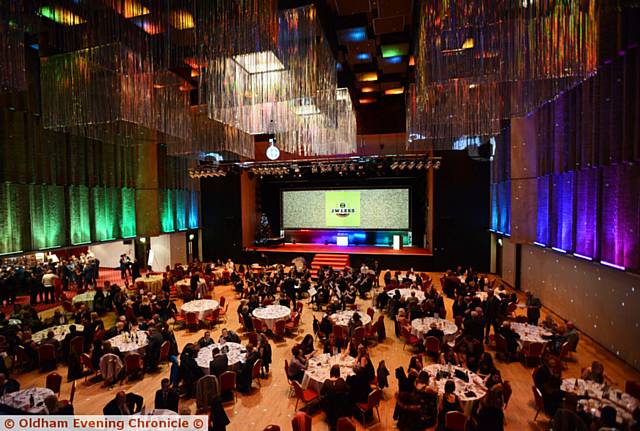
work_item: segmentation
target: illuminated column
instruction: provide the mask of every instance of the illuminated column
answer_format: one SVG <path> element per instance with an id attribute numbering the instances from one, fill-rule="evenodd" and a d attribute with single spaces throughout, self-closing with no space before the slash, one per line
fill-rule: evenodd
<path id="1" fill-rule="evenodd" d="M 136 194 L 135 192 L 136 210 L 136 228 L 138 236 L 158 236 L 161 232 L 161 228 L 159 210 L 158 165 L 158 146 L 152 132 L 148 132 L 149 138 L 138 144 L 137 148 Z"/>
<path id="2" fill-rule="evenodd" d="M 536 242 L 537 216 L 537 133 L 533 116 L 524 117 L 511 119 L 511 237 L 514 242 Z"/>

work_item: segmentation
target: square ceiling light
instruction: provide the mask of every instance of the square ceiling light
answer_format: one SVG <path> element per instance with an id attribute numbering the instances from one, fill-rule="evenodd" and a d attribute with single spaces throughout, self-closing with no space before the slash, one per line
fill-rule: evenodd
<path id="1" fill-rule="evenodd" d="M 359 98 L 359 103 L 362 104 L 368 104 L 375 103 L 376 99 L 374 98 L 361 98 L 360 100 Z"/>
<path id="2" fill-rule="evenodd" d="M 264 73 L 284 70 L 285 68 L 282 63 L 272 51 L 263 51 L 261 52 L 256 52 L 248 54 L 237 55 L 233 57 L 234 61 L 237 63 L 250 74 Z"/>
<path id="3" fill-rule="evenodd" d="M 373 71 L 374 72 L 369 72 L 361 73 L 357 75 L 357 79 L 364 82 L 375 81 L 378 79 L 377 72 Z"/>
<path id="4" fill-rule="evenodd" d="M 409 47 L 409 43 L 401 43 L 397 44 L 381 45 L 381 49 L 383 58 L 386 58 L 400 56 L 404 56 L 408 54 Z"/>
<path id="5" fill-rule="evenodd" d="M 360 61 L 367 61 L 371 60 L 371 54 L 367 53 L 360 53 L 356 54 L 355 58 Z"/>
<path id="6" fill-rule="evenodd" d="M 367 32 L 365 27 L 354 27 L 356 28 L 346 29 L 339 32 L 339 37 L 340 41 L 345 43 L 348 42 L 364 42 L 367 38 Z"/>
<path id="7" fill-rule="evenodd" d="M 399 95 L 404 93 L 404 87 L 399 87 L 395 88 L 392 88 L 385 90 L 384 94 L 387 95 Z"/>

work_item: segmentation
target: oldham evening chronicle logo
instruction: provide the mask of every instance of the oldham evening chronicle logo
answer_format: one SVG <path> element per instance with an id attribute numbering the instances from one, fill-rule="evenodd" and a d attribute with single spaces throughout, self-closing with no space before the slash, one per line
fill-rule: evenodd
<path id="1" fill-rule="evenodd" d="M 350 208 L 346 202 L 339 202 L 338 206 L 334 208 L 331 209 L 331 213 L 339 217 L 344 218 L 356 212 L 355 208 Z"/>

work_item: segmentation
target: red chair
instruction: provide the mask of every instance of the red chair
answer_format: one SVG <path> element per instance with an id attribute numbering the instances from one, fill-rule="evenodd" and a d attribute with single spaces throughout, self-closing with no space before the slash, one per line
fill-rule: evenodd
<path id="1" fill-rule="evenodd" d="M 214 327 L 217 322 L 218 322 L 220 313 L 220 308 L 218 308 L 214 310 L 209 314 L 205 315 L 204 320 L 210 328 Z"/>
<path id="2" fill-rule="evenodd" d="M 545 343 L 525 343 L 522 349 L 523 361 L 526 366 L 530 363 L 533 358 L 537 364 L 540 364 L 546 345 Z"/>
<path id="3" fill-rule="evenodd" d="M 253 328 L 255 332 L 266 332 L 266 328 L 262 321 L 254 317 L 252 317 Z"/>
<path id="4" fill-rule="evenodd" d="M 255 332 L 249 332 L 248 334 L 247 332 L 248 342 L 250 343 L 257 347 L 258 345 L 258 334 Z"/>
<path id="5" fill-rule="evenodd" d="M 292 319 L 294 320 L 287 321 L 285 324 L 285 331 L 288 333 L 292 334 L 298 330 L 301 315 L 300 314 L 296 314 L 296 316 Z"/>
<path id="6" fill-rule="evenodd" d="M 139 375 L 144 379 L 144 372 L 143 361 L 141 355 L 137 353 L 131 353 L 125 357 L 125 364 L 126 376 L 129 381 L 133 376 Z"/>
<path id="7" fill-rule="evenodd" d="M 168 362 L 169 351 L 170 347 L 170 342 L 168 341 L 164 341 L 161 345 L 159 359 L 158 363 L 163 363 Z"/>
<path id="8" fill-rule="evenodd" d="M 59 395 L 60 393 L 62 381 L 62 376 L 55 372 L 51 372 L 53 373 L 48 374 L 46 378 L 46 380 L 45 387 L 51 390 L 56 394 Z"/>
<path id="9" fill-rule="evenodd" d="M 173 329 L 175 329 L 175 327 L 178 323 L 181 327 L 186 324 L 186 318 L 184 314 L 180 313 L 179 313 L 173 316 L 174 321 L 173 322 Z"/>
<path id="10" fill-rule="evenodd" d="M 226 323 L 227 319 L 227 317 L 229 304 L 227 303 L 225 307 L 223 308 L 222 309 L 222 304 L 219 308 L 219 317 L 223 319 Z"/>
<path id="11" fill-rule="evenodd" d="M 78 354 L 82 354 L 84 351 L 84 338 L 81 336 L 76 336 L 70 341 L 69 348 L 69 353 L 74 352 Z"/>
<path id="12" fill-rule="evenodd" d="M 39 367 L 41 371 L 48 371 L 56 369 L 56 354 L 54 346 L 50 344 L 43 344 L 37 348 L 38 359 Z"/>
<path id="13" fill-rule="evenodd" d="M 199 328 L 199 318 L 197 313 L 193 312 L 187 312 L 186 315 L 186 325 L 189 331 L 192 332 L 196 332 Z"/>
<path id="14" fill-rule="evenodd" d="M 261 381 L 260 374 L 262 366 L 262 361 L 263 360 L 259 359 L 254 363 L 252 370 L 252 383 L 254 379 L 257 380 L 259 387 L 261 387 Z"/>
<path id="15" fill-rule="evenodd" d="M 286 322 L 283 320 L 279 320 L 275 322 L 274 333 L 274 337 L 279 339 L 280 340 L 284 339 Z"/>
<path id="16" fill-rule="evenodd" d="M 334 325 L 333 328 L 333 333 L 336 340 L 344 341 L 345 339 L 345 332 L 343 327 L 338 325 Z"/>
<path id="17" fill-rule="evenodd" d="M 284 363 L 284 368 L 285 374 L 289 387 L 289 398 L 293 393 L 294 395 L 294 389 L 292 381 L 289 377 L 288 372 L 289 364 L 287 360 L 285 358 Z"/>
<path id="18" fill-rule="evenodd" d="M 223 296 L 220 297 L 219 306 L 220 308 L 224 307 L 226 303 L 226 298 Z"/>
<path id="19" fill-rule="evenodd" d="M 296 304 L 296 311 L 298 314 L 302 314 L 304 306 L 303 302 L 299 301 Z"/>
<path id="20" fill-rule="evenodd" d="M 630 380 L 625 382 L 625 392 L 637 399 L 640 399 L 640 382 Z"/>
<path id="21" fill-rule="evenodd" d="M 83 366 L 83 374 L 85 377 L 85 383 L 87 382 L 88 376 L 92 374 L 92 373 L 96 373 L 94 377 L 97 376 L 98 371 L 94 369 L 93 364 L 91 358 L 88 354 L 84 353 L 80 356 L 81 365 Z"/>
<path id="22" fill-rule="evenodd" d="M 569 342 L 567 341 L 561 345 L 561 348 L 559 353 L 559 357 L 560 363 L 561 363 L 563 368 L 567 367 L 561 362 L 566 359 L 570 356 L 571 351 L 571 347 Z"/>
<path id="23" fill-rule="evenodd" d="M 342 417 L 338 419 L 337 424 L 337 431 L 356 431 L 356 427 L 354 423 L 352 422 L 350 418 L 344 417 Z"/>
<path id="24" fill-rule="evenodd" d="M 536 421 L 538 416 L 541 411 L 543 412 L 545 411 L 544 402 L 542 395 L 538 388 L 536 386 L 532 386 L 534 397 L 536 409 L 536 413 L 534 417 L 534 422 Z"/>
<path id="25" fill-rule="evenodd" d="M 405 349 L 407 345 L 414 346 L 419 345 L 421 344 L 420 339 L 416 336 L 412 335 L 406 327 L 402 327 L 401 330 L 401 335 L 404 340 L 403 350 L 406 350 Z"/>
<path id="26" fill-rule="evenodd" d="M 363 326 L 359 326 L 354 329 L 352 338 L 354 341 L 354 345 L 359 345 L 363 343 L 365 335 L 365 329 Z"/>
<path id="27" fill-rule="evenodd" d="M 76 389 L 76 383 L 75 379 L 72 383 L 71 389 L 70 396 L 69 400 L 61 400 L 62 405 L 73 405 Z"/>
<path id="28" fill-rule="evenodd" d="M 445 429 L 452 431 L 465 431 L 466 424 L 467 418 L 463 413 L 456 411 L 449 411 L 445 416 Z"/>
<path id="29" fill-rule="evenodd" d="M 371 319 L 373 322 L 375 312 L 373 308 L 369 307 L 367 310 L 367 314 Z"/>
<path id="30" fill-rule="evenodd" d="M 375 409 L 378 416 L 378 422 L 380 422 L 380 418 L 379 411 L 378 407 L 382 398 L 382 391 L 379 389 L 375 389 L 369 393 L 367 403 L 356 403 L 356 406 L 362 415 L 362 424 L 365 425 L 366 421 L 366 414 L 374 409 Z"/>
<path id="31" fill-rule="evenodd" d="M 236 387 L 236 372 L 232 371 L 227 371 L 219 375 L 219 379 L 220 391 L 223 394 L 229 391 L 231 391 L 233 395 L 233 399 L 234 403 L 237 401 L 235 389 Z"/>
<path id="32" fill-rule="evenodd" d="M 313 401 L 319 398 L 319 393 L 311 389 L 302 389 L 300 383 L 295 380 L 291 382 L 293 386 L 295 395 L 297 399 L 295 406 L 295 410 L 297 410 L 298 403 L 301 401 L 306 405 Z"/>
<path id="33" fill-rule="evenodd" d="M 436 355 L 436 356 L 440 354 L 441 346 L 440 341 L 438 338 L 431 336 L 425 338 L 426 346 L 426 353 L 428 354 L 430 353 Z"/>
<path id="34" fill-rule="evenodd" d="M 63 310 L 67 318 L 68 318 L 76 312 L 74 311 L 76 311 L 71 302 L 67 300 L 68 301 L 63 301 L 62 304 Z"/>
<path id="35" fill-rule="evenodd" d="M 504 360 L 508 360 L 511 356 L 508 350 L 507 342 L 503 335 L 497 333 L 494 337 L 496 349 L 496 357 Z"/>
<path id="36" fill-rule="evenodd" d="M 292 419 L 292 431 L 311 431 L 312 419 L 310 416 L 303 412 L 297 412 Z"/>

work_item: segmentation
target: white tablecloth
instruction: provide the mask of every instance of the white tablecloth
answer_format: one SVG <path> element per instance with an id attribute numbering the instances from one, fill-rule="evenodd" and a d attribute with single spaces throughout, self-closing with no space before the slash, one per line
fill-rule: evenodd
<path id="1" fill-rule="evenodd" d="M 333 365 L 340 365 L 340 377 L 346 380 L 347 377 L 354 374 L 353 367 L 355 363 L 355 358 L 348 356 L 344 357 L 340 354 L 333 356 L 329 354 L 320 354 L 309 359 L 309 364 L 308 368 L 305 372 L 302 382 L 303 389 L 312 389 L 317 392 L 320 392 L 322 385 L 329 376 L 330 370 Z"/>
<path id="2" fill-rule="evenodd" d="M 445 319 L 428 317 L 420 319 L 415 319 L 411 322 L 412 334 L 422 339 L 424 335 L 429 330 L 432 323 L 436 323 L 437 327 L 443 331 L 445 335 L 444 340 L 446 342 L 453 341 L 458 330 L 457 326 L 452 322 Z"/>
<path id="3" fill-rule="evenodd" d="M 227 353 L 228 363 L 230 367 L 238 363 L 244 362 L 246 357 L 246 348 L 239 343 L 227 342 L 223 344 L 213 344 L 200 349 L 196 361 L 198 365 L 207 376 L 210 372 L 210 362 L 212 361 L 213 357 L 212 351 L 215 346 L 222 350 L 225 346 L 229 349 Z"/>
<path id="4" fill-rule="evenodd" d="M 280 320 L 288 320 L 291 314 L 291 310 L 285 306 L 275 304 L 264 307 L 258 308 L 253 311 L 253 316 L 263 322 L 269 329 L 273 330 L 275 327 L 275 323 Z"/>
<path id="5" fill-rule="evenodd" d="M 157 416 L 173 416 L 178 415 L 178 413 L 168 409 L 154 409 L 154 410 L 147 412 L 144 413 L 140 412 L 133 415 L 136 416 L 150 415 Z"/>
<path id="6" fill-rule="evenodd" d="M 371 317 L 367 314 L 362 312 L 351 310 L 345 310 L 347 311 L 342 311 L 331 315 L 330 318 L 336 325 L 341 326 L 348 327 L 350 321 L 354 313 L 358 313 L 363 326 L 364 326 L 371 322 Z"/>
<path id="7" fill-rule="evenodd" d="M 411 297 L 412 293 L 416 292 L 415 293 L 416 298 L 421 302 L 424 301 L 425 297 L 424 293 L 420 290 L 416 289 L 403 288 L 401 289 L 393 289 L 387 293 L 391 296 L 395 295 L 395 290 L 399 290 L 402 297 L 406 299 L 407 298 Z"/>
<path id="8" fill-rule="evenodd" d="M 72 300 L 73 305 L 79 304 L 83 304 L 84 305 L 91 311 L 93 310 L 93 303 L 96 292 L 92 290 L 75 296 Z"/>
<path id="9" fill-rule="evenodd" d="M 186 303 L 182 305 L 181 310 L 185 313 L 190 312 L 194 312 L 198 314 L 200 320 L 204 319 L 205 315 L 212 312 L 219 307 L 219 303 L 215 300 L 205 299 L 195 300 Z"/>
<path id="10" fill-rule="evenodd" d="M 146 286 L 145 292 L 150 292 L 157 295 L 161 293 L 162 289 L 163 277 L 162 275 L 148 275 L 150 276 L 143 275 L 135 280 L 136 285 L 139 282 L 144 282 Z"/>
<path id="11" fill-rule="evenodd" d="M 49 396 L 55 394 L 52 390 L 40 387 L 32 387 L 15 392 L 3 395 L 0 399 L 0 404 L 15 408 L 28 413 L 35 414 L 49 414 L 44 403 L 44 399 Z M 33 396 L 34 402 L 34 406 L 30 407 L 30 397 Z"/>
<path id="12" fill-rule="evenodd" d="M 551 336 L 552 334 L 548 332 L 543 328 L 538 326 L 532 325 L 526 323 L 522 323 L 512 322 L 511 327 L 520 337 L 520 341 L 523 343 L 545 343 L 549 340 L 542 337 L 544 336 Z"/>
<path id="13" fill-rule="evenodd" d="M 631 420 L 634 409 L 640 406 L 640 401 L 628 394 L 618 389 L 610 388 L 606 391 L 605 385 L 594 382 L 581 379 L 564 379 L 560 388 L 565 392 L 573 393 L 582 398 L 587 397 L 589 398 L 579 400 L 579 407 L 596 417 L 600 417 L 600 412 L 603 407 L 608 405 L 615 408 L 617 412 L 617 419 L 618 423 L 625 423 Z"/>
<path id="14" fill-rule="evenodd" d="M 112 347 L 116 347 L 123 353 L 142 353 L 144 349 L 148 344 L 147 336 L 146 332 L 138 330 L 134 334 L 137 334 L 137 343 L 133 333 L 123 333 L 112 338 L 108 340 L 111 344 Z"/>
<path id="15" fill-rule="evenodd" d="M 465 368 L 449 365 L 431 364 L 423 368 L 430 374 L 430 384 L 435 384 L 440 395 L 444 395 L 444 386 L 448 380 L 453 380 L 456 387 L 455 392 L 461 402 L 465 415 L 470 416 L 475 402 L 483 398 L 486 394 L 486 389 L 481 377 Z M 454 374 L 457 369 L 467 374 L 469 378 L 469 382 L 465 382 L 464 380 L 457 378 Z M 437 378 L 439 372 L 450 373 L 449 377 L 445 377 Z M 470 390 L 475 395 L 466 395 Z"/>
<path id="16" fill-rule="evenodd" d="M 35 333 L 32 335 L 32 339 L 35 343 L 39 343 L 44 340 L 45 340 L 49 331 L 54 331 L 54 338 L 58 340 L 58 341 L 62 341 L 69 332 L 69 328 L 71 325 L 67 324 L 65 325 L 61 325 L 48 328 Z M 75 324 L 76 330 L 78 332 L 78 336 L 81 336 L 84 326 L 79 324 Z"/>
<path id="17" fill-rule="evenodd" d="M 478 291 L 475 296 L 479 298 L 480 298 L 481 301 L 486 301 L 488 297 L 488 293 L 485 291 Z M 509 293 L 505 290 L 494 290 L 494 296 L 498 297 L 498 295 L 506 295 Z"/>

